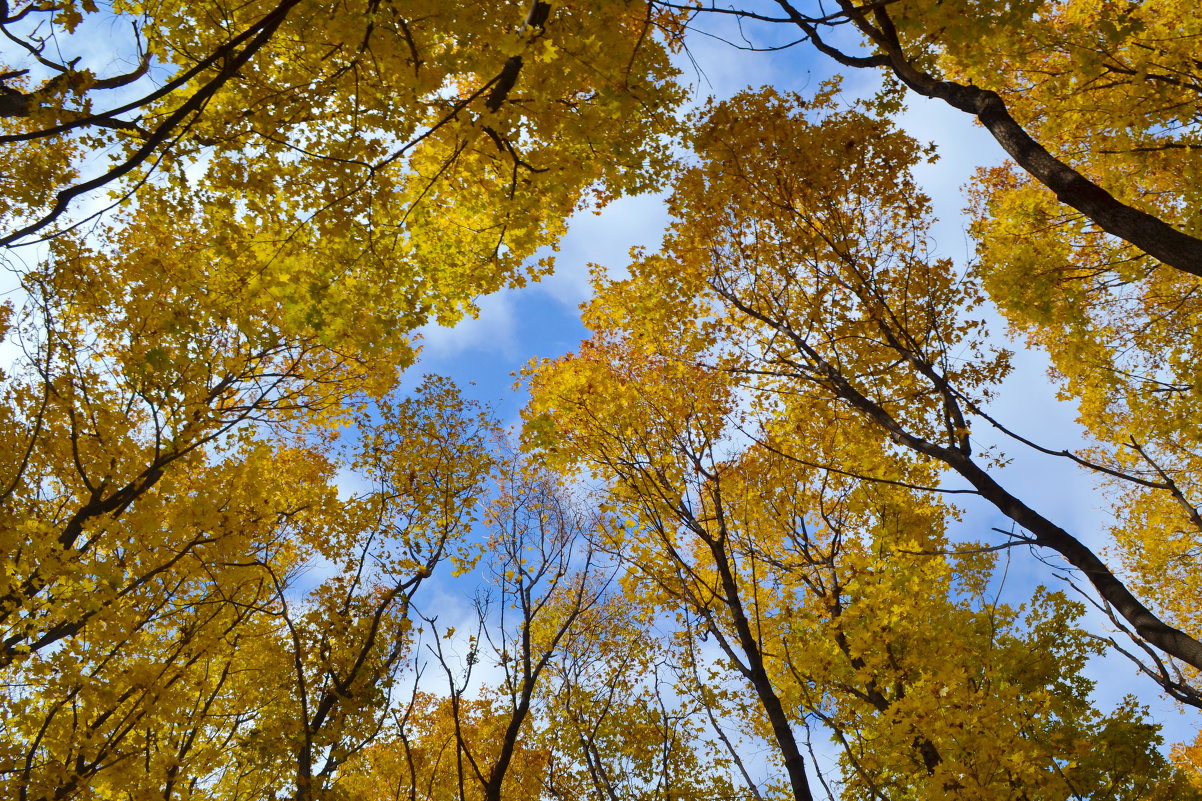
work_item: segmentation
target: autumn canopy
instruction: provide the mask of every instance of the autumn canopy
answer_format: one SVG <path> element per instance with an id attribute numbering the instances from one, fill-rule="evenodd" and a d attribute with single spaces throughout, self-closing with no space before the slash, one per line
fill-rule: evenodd
<path id="1" fill-rule="evenodd" d="M 242 0 L 0 0 L 0 244 L 6 257 L 0 326 L 0 797 L 19 800 L 680 801 L 1202 799 L 1202 7 L 1178 0 L 749 0 L 719 5 L 703 0 Z M 618 263 L 594 266 L 585 341 L 528 362 L 520 433 L 449 378 L 420 376 L 422 332 L 468 320 L 491 292 L 518 289 L 551 273 L 571 219 L 625 197 L 665 197 L 667 232 Z M 971 254 L 942 252 L 932 236 L 933 203 L 917 174 L 939 154 L 902 124 L 904 104 L 926 98 L 987 133 L 1000 165 L 960 175 Z M 710 96 L 688 73 L 737 65 L 752 49 L 837 78 Z M 1077 423 L 1051 435 L 999 410 L 1015 385 L 1016 354 L 1036 360 Z M 1043 482 L 1087 489 L 1075 520 L 1027 495 L 1012 466 L 1036 455 Z"/>

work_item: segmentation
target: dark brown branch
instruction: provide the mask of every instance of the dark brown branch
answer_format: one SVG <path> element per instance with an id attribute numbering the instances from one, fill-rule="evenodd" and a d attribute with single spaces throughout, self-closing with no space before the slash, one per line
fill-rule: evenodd
<path id="1" fill-rule="evenodd" d="M 939 79 L 917 68 L 905 55 L 883 3 L 858 6 L 848 0 L 839 0 L 842 18 L 852 21 L 879 52 L 869 56 L 852 55 L 826 43 L 818 33 L 818 24 L 833 25 L 830 21 L 819 22 L 800 13 L 788 0 L 776 0 L 792 24 L 799 28 L 820 52 L 844 66 L 856 68 L 887 68 L 910 89 L 925 97 L 942 100 L 954 108 L 976 117 L 1008 154 L 1027 173 L 1055 193 L 1058 200 L 1082 213 L 1105 232 L 1125 241 L 1174 269 L 1202 278 L 1202 240 L 1180 230 L 1153 215 L 1123 203 L 1093 181 L 1053 155 L 1014 119 L 1000 95 L 990 90 Z M 702 7 L 697 12 L 706 14 L 710 9 Z"/>
<path id="2" fill-rule="evenodd" d="M 716 292 L 745 314 L 772 328 L 790 340 L 813 366 L 817 375 L 805 377 L 824 385 L 843 401 L 872 420 L 888 433 L 894 442 L 945 464 L 964 478 L 987 500 L 1017 524 L 1032 533 L 1037 544 L 1055 551 L 1086 576 L 1102 598 L 1113 607 L 1144 641 L 1196 668 L 1202 669 L 1202 643 L 1184 632 L 1167 624 L 1142 604 L 1096 554 L 1079 540 L 1028 506 L 1004 488 L 968 455 L 957 449 L 944 447 L 911 433 L 880 405 L 863 394 L 785 321 L 776 320 L 745 302 L 724 286 L 714 286 Z"/>
<path id="3" fill-rule="evenodd" d="M 892 71 L 902 82 L 915 91 L 927 97 L 940 99 L 957 109 L 975 116 L 1019 166 L 1052 191 L 1061 202 L 1083 213 L 1103 230 L 1133 245 L 1166 265 L 1195 276 L 1202 276 L 1202 241 L 1178 230 L 1159 218 L 1121 202 L 1104 189 L 1050 153 L 1039 143 L 1012 117 L 1003 100 L 996 92 L 947 81 L 937 80 L 913 67 L 899 53 L 890 54 Z"/>
<path id="4" fill-rule="evenodd" d="M 49 225 L 61 216 L 75 198 L 124 176 L 138 167 L 172 136 L 176 129 L 195 113 L 201 110 L 216 93 L 227 82 L 267 43 L 292 9 L 301 0 L 283 0 L 274 10 L 263 18 L 256 26 L 257 33 L 243 49 L 231 55 L 212 78 L 165 119 L 127 159 L 103 174 L 60 191 L 50 212 L 31 224 L 0 238 L 0 246 L 10 245 L 24 237 Z"/>
<path id="5" fill-rule="evenodd" d="M 514 55 L 509 58 L 504 65 L 500 74 L 485 102 L 486 107 L 491 111 L 495 112 L 499 110 L 516 84 L 523 65 L 523 59 L 521 55 Z M 534 28 L 538 30 L 534 38 L 541 36 L 552 8 L 550 3 L 543 0 L 534 0 L 531 9 L 523 26 L 523 30 Z"/>

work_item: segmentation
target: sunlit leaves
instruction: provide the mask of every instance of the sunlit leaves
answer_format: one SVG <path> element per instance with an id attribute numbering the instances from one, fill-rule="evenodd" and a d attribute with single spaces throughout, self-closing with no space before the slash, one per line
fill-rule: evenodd
<path id="1" fill-rule="evenodd" d="M 1107 715 L 1089 706 L 1090 684 L 1076 675 L 1099 647 L 1076 626 L 1083 607 L 1041 589 L 1026 610 L 1007 607 L 993 595 L 991 553 L 948 541 L 945 526 L 957 513 L 936 497 L 942 469 L 955 468 L 1005 513 L 1004 495 L 976 463 L 993 458 L 975 446 L 971 426 L 1009 368 L 1007 355 L 989 346 L 979 309 L 984 297 L 974 278 L 928 252 L 929 208 L 907 172 L 922 156 L 917 144 L 866 111 L 838 108 L 828 96 L 810 104 L 762 90 L 713 107 L 697 126 L 698 165 L 683 174 L 669 203 L 676 217 L 662 253 L 637 257 L 627 281 L 602 282 L 585 315 L 597 333 L 573 355 L 531 369 L 530 444 L 609 482 L 614 501 L 633 521 L 615 545 L 631 567 L 628 589 L 639 601 L 696 621 L 683 634 L 715 639 L 729 682 L 745 682 L 746 701 L 734 707 L 786 762 L 800 756 L 793 741 L 807 722 L 818 721 L 840 746 L 848 797 L 1070 797 L 1105 790 L 1123 798 L 1174 797 L 1190 791 L 1156 749 L 1157 735 L 1130 703 Z M 1123 760 L 1091 761 L 1091 741 L 1122 742 Z"/>

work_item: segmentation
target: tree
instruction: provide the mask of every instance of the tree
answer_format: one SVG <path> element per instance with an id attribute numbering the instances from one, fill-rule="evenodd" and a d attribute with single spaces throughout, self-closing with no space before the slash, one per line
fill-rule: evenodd
<path id="1" fill-rule="evenodd" d="M 18 275 L 30 302 L 6 311 L 4 333 L 26 349 L 5 376 L 4 583 L 0 590 L 0 670 L 4 670 L 5 780 L 16 797 L 111 793 L 314 798 L 327 792 L 344 764 L 379 736 L 394 683 L 410 657 L 409 610 L 413 594 L 472 525 L 477 479 L 492 468 L 458 398 L 447 387 L 431 387 L 423 401 L 396 405 L 385 397 L 414 355 L 409 332 L 431 318 L 452 323 L 482 294 L 544 271 L 526 260 L 562 235 L 564 217 L 583 204 L 654 186 L 667 161 L 662 134 L 677 96 L 664 47 L 635 8 L 530 4 L 405 7 L 372 1 L 333 7 L 287 0 L 275 4 L 1 5 L 0 27 L 23 52 L 3 72 L 4 244 L 49 237 L 47 256 Z M 348 502 L 334 488 L 333 429 L 357 421 L 368 451 L 352 459 L 379 487 Z M 87 61 L 99 27 L 120 31 L 132 21 L 129 70 Z M 109 212 L 90 216 L 80 207 L 105 188 L 113 195 Z M 312 588 L 297 582 L 314 559 L 331 573 Z"/>
<path id="2" fill-rule="evenodd" d="M 577 633 L 580 618 L 601 601 L 607 577 L 594 563 L 595 554 L 587 541 L 588 530 L 608 524 L 602 516 L 569 496 L 559 481 L 519 454 L 509 454 L 497 472 L 498 492 L 486 518 L 485 565 L 490 587 L 482 589 L 476 600 L 477 628 L 469 643 L 461 678 L 456 676 L 453 661 L 436 638 L 433 652 L 449 686 L 449 715 L 454 728 L 458 788 L 461 801 L 470 794 L 486 801 L 500 801 L 504 793 L 524 787 L 523 795 L 529 796 L 542 784 L 538 773 L 514 776 L 509 772 L 516 755 L 525 748 L 537 715 L 535 706 L 550 663 Z M 466 697 L 474 668 L 484 658 L 501 673 L 495 686 L 487 687 L 483 699 L 476 704 Z M 488 727 L 472 736 L 469 727 L 476 713 L 483 715 Z M 434 628 L 437 619 L 426 620 Z M 443 637 L 453 636 L 453 627 Z"/>
<path id="3" fill-rule="evenodd" d="M 752 3 L 728 9 L 705 3 L 655 2 L 659 8 L 736 17 L 741 24 L 787 26 L 842 67 L 879 69 L 912 92 L 944 102 L 978 119 L 1026 175 L 1099 229 L 1165 265 L 1196 277 L 1202 275 L 1202 244 L 1191 208 L 1193 166 L 1187 152 L 1196 138 L 1199 81 L 1192 39 L 1197 33 L 1197 15 L 1191 6 L 1171 2 L 1131 5 L 1090 0 L 1039 0 L 992 3 L 857 2 L 839 0 L 833 9 L 778 0 L 767 10 Z M 1131 166 L 1154 161 L 1156 177 L 1146 181 Z M 1180 152 L 1185 169 L 1176 175 L 1166 162 Z M 848 44 L 836 32 L 845 25 L 853 30 L 858 41 Z M 1036 193 L 1045 209 L 1052 200 L 1045 190 Z"/>
<path id="4" fill-rule="evenodd" d="M 942 539 L 942 522 L 954 513 L 931 500 L 943 470 L 959 474 L 967 488 L 1028 531 L 987 550 L 1026 545 L 1054 550 L 1082 573 L 1115 616 L 1156 660 L 1147 669 L 1173 697 L 1198 706 L 1196 638 L 1159 620 L 1089 548 L 1004 489 L 989 471 L 1001 454 L 979 452 L 973 427 L 995 425 L 984 404 L 1007 368 L 1007 353 L 990 350 L 972 313 L 983 297 L 972 279 L 926 253 L 927 204 L 905 171 L 921 154 L 914 141 L 859 110 L 837 111 L 829 96 L 806 103 L 765 90 L 713 106 L 697 130 L 700 165 L 681 176 L 671 203 L 676 219 L 662 254 L 641 256 L 631 267 L 630 279 L 602 284 L 587 316 L 597 335 L 577 354 L 535 370 L 528 437 L 565 458 L 603 472 L 646 529 L 622 549 L 652 579 L 659 602 L 691 608 L 756 691 L 784 759 L 801 760 L 780 676 L 797 681 L 798 704 L 839 732 L 863 733 L 864 742 L 844 744 L 862 792 L 878 796 L 904 761 L 932 777 L 927 793 L 975 790 L 993 798 L 984 774 L 1006 764 L 1042 765 L 1045 779 L 1020 771 L 995 778 L 1003 787 L 1060 785 L 1065 794 L 1097 781 L 1139 795 L 1182 792 L 1178 777 L 1130 764 L 1126 778 L 1060 777 L 1065 740 L 1102 734 L 1051 729 L 1036 733 L 1018 723 L 1001 756 L 967 768 L 945 726 L 920 712 L 929 677 L 959 671 L 973 701 L 948 702 L 969 716 L 952 724 L 964 733 L 982 724 L 997 738 L 1004 707 L 1035 708 L 1051 697 L 1004 700 L 1009 692 L 1033 692 L 1048 679 L 1023 676 L 1025 653 L 1042 652 L 1068 677 L 1088 646 L 1070 626 L 1076 612 L 1055 597 L 1024 624 L 1014 612 L 983 600 L 989 566 Z M 1130 735 L 1131 711 L 1118 710 L 1108 721 L 1085 709 L 1082 688 L 1060 683 L 1059 709 L 1039 716 Z M 1172 488 L 1072 456 L 1112 478 L 1172 498 Z M 942 639 L 926 667 L 905 665 L 936 632 Z M 946 683 L 924 702 L 940 709 L 956 685 Z M 890 735 L 869 735 L 881 721 L 899 725 Z M 952 600 L 968 592 L 983 599 L 979 608 Z M 810 797 L 803 778 L 792 781 L 795 798 Z M 825 672 L 840 660 L 849 671 L 839 678 Z M 835 656 L 819 656 L 822 641 L 833 643 Z M 923 786 L 912 772 L 900 786 Z M 969 662 L 955 668 L 960 645 Z M 903 634 L 897 618 L 916 628 Z"/>
<path id="5" fill-rule="evenodd" d="M 4 621 L 11 645 L 3 703 L 5 792 L 14 797 L 45 798 L 132 791 L 170 797 L 318 798 L 341 764 L 373 739 L 388 708 L 391 688 L 410 655 L 409 608 L 413 594 L 465 536 L 488 464 L 480 461 L 482 422 L 446 383 L 433 382 L 416 399 L 383 406 L 385 417 L 357 457 L 379 488 L 360 497 L 340 500 L 332 483 L 332 465 L 316 447 L 284 449 L 245 435 L 233 438 L 226 453 L 174 462 L 162 480 L 118 513 L 100 516 L 85 527 L 86 542 L 65 553 L 54 539 L 24 542 L 9 559 L 15 567 L 28 555 L 32 577 L 12 582 L 39 589 L 21 596 Z M 71 513 L 66 492 L 52 496 L 50 479 L 39 485 L 45 510 Z M 327 577 L 304 588 L 304 569 L 315 560 L 325 562 Z M 8 499 L 36 513 L 25 484 Z M 55 521 L 30 514 L 27 519 L 47 527 Z"/>
<path id="6" fill-rule="evenodd" d="M 1073 624 L 1083 608 L 1054 593 L 1037 597 L 1025 615 L 988 597 L 991 559 L 978 549 L 956 552 L 941 529 L 950 511 L 913 490 L 828 473 L 764 445 L 734 446 L 740 413 L 728 403 L 722 415 L 721 384 L 710 371 L 648 360 L 637 344 L 602 343 L 538 376 L 539 397 L 556 421 L 553 445 L 614 482 L 614 498 L 640 525 L 612 545 L 629 561 L 639 603 L 697 618 L 681 635 L 717 641 L 725 659 L 707 682 L 723 687 L 732 673 L 746 680 L 752 698 L 731 704 L 774 746 L 792 781 L 791 798 L 813 798 L 799 728 L 818 720 L 843 746 L 844 798 L 998 797 L 1020 792 L 1030 797 L 1069 797 L 1107 787 L 1120 798 L 1175 797 L 1191 791 L 1155 751 L 1155 733 L 1130 706 L 1104 716 L 1089 707 L 1089 685 L 1076 674 L 1096 646 Z M 851 421 L 826 437 L 806 430 L 807 457 L 829 459 L 846 470 L 881 457 L 869 451 Z M 1109 743 L 1108 760 L 1083 759 L 1100 740 Z M 613 400 L 606 403 L 582 390 L 582 384 Z M 830 427 L 831 420 L 810 416 L 814 428 Z"/>
<path id="7" fill-rule="evenodd" d="M 688 695 L 691 685 L 680 679 L 682 665 L 673 664 L 673 649 L 663 639 L 652 610 L 625 594 L 611 594 L 581 616 L 579 631 L 549 665 L 551 676 L 543 688 L 546 721 L 540 739 L 548 745 L 549 761 L 545 774 L 546 793 L 555 798 L 594 798 L 606 801 L 633 801 L 755 798 L 753 789 L 740 788 L 731 776 L 735 755 L 725 754 L 706 734 L 702 705 Z"/>
<path id="8" fill-rule="evenodd" d="M 779 2 L 769 12 L 749 6 L 732 9 L 696 5 L 697 14 L 734 15 L 741 24 L 792 28 L 844 67 L 881 69 L 910 90 L 943 101 L 979 119 L 1015 162 L 978 175 L 972 191 L 980 274 L 988 295 L 1032 344 L 1048 351 L 1067 395 L 1081 403 L 1081 420 L 1099 445 L 1090 458 L 1152 484 L 1148 493 L 1127 481 L 1115 485 L 1122 523 L 1113 530 L 1125 565 L 1144 594 L 1171 609 L 1179 620 L 1198 620 L 1188 581 L 1165 581 L 1163 576 L 1196 567 L 1198 450 L 1193 393 L 1198 384 L 1197 281 L 1202 265 L 1196 213 L 1199 76 L 1195 49 L 1199 15 L 1188 3 L 1037 2 L 973 5 L 971 9 L 952 3 L 839 4 L 834 12 L 819 14 L 799 4 Z M 860 48 L 838 35 L 839 25 L 855 30 Z"/>
<path id="9" fill-rule="evenodd" d="M 666 142 L 678 93 L 661 39 L 648 35 L 645 13 L 625 3 L 572 5 L 475 3 L 400 7 L 380 0 L 329 4 L 285 0 L 277 3 L 173 3 L 100 9 L 93 3 L 4 5 L 1 26 L 19 50 L 3 71 L 0 150 L 6 182 L 0 207 L 0 242 L 9 246 L 49 236 L 52 254 L 44 269 L 164 294 L 175 309 L 183 297 L 245 334 L 270 331 L 342 348 L 394 353 L 393 363 L 407 363 L 405 334 L 431 319 L 450 324 L 472 309 L 472 298 L 541 274 L 551 263 L 531 257 L 562 237 L 564 219 L 582 205 L 655 187 L 667 168 Z M 102 30 L 115 37 L 130 30 L 130 42 L 107 55 L 138 62 L 129 72 L 83 61 Z M 88 215 L 80 206 L 103 188 L 114 198 L 107 212 Z"/>
<path id="10" fill-rule="evenodd" d="M 834 787 L 808 752 L 816 732 L 836 739 L 844 797 L 1192 797 L 1197 745 L 1179 748 L 1170 766 L 1136 700 L 1099 711 L 1076 672 L 1101 645 L 1129 655 L 1172 698 L 1201 707 L 1197 547 L 1196 177 L 1189 151 L 1197 124 L 1193 10 L 1162 2 L 1136 8 L 1082 0 L 996 4 L 842 3 L 828 15 L 779 1 L 772 13 L 659 2 L 444 4 L 379 0 L 118 4 L 0 2 L 0 27 L 17 52 L 0 72 L 0 244 L 44 246 L 15 272 L 23 293 L 0 325 L 11 350 L 0 410 L 0 783 L 12 797 L 371 798 L 807 798 Z M 527 431 L 534 457 L 497 449 L 497 424 L 438 379 L 405 401 L 391 393 L 415 357 L 415 328 L 460 319 L 480 294 L 542 275 L 569 213 L 675 179 L 674 225 L 662 253 L 638 255 L 628 280 L 603 285 L 587 315 L 598 334 L 578 355 L 538 369 Z M 923 151 L 886 120 L 899 103 L 889 86 L 862 108 L 839 110 L 833 89 L 812 100 L 753 92 L 684 120 L 670 56 L 695 13 L 790 27 L 845 66 L 885 68 L 907 87 L 977 115 L 1021 165 L 983 174 L 973 198 L 981 261 L 964 273 L 927 252 L 928 205 L 907 173 Z M 1049 452 L 991 417 L 989 401 L 1009 367 L 980 314 L 987 293 L 1051 355 L 1097 446 L 1060 457 L 1105 479 L 1117 510 L 1109 554 L 1025 503 L 997 477 L 1002 450 L 980 447 L 982 428 Z M 995 553 L 1028 546 L 1068 562 L 1127 641 L 1081 628 L 1081 606 L 1045 589 L 1012 606 L 993 597 Z M 481 541 L 487 580 L 463 674 L 421 598 L 432 578 L 471 570 Z M 1000 542 L 950 540 L 951 495 L 985 499 L 1015 524 Z M 608 482 L 605 505 L 578 505 L 566 489 L 585 470 Z M 739 738 L 771 746 L 776 773 L 762 780 L 740 755 Z M 421 681 L 438 664 L 450 694 L 431 695 Z M 838 25 L 859 32 L 866 51 L 830 35 Z M 678 143 L 697 151 L 692 168 L 675 171 Z M 87 52 L 132 31 L 98 60 Z"/>
<path id="11" fill-rule="evenodd" d="M 335 8 L 287 0 L 276 4 L 126 6 L 3 4 L 0 25 L 23 53 L 3 73 L 4 244 L 51 236 L 48 257 L 19 277 L 30 300 L 4 329 L 29 355 L 5 376 L 4 583 L 0 597 L 0 664 L 13 682 L 5 702 L 15 732 L 5 770 L 22 797 L 91 792 L 122 785 L 178 794 L 203 788 L 311 797 L 371 735 L 396 672 L 404 667 L 409 599 L 466 525 L 471 493 L 419 500 L 414 494 L 445 490 L 446 477 L 481 465 L 447 455 L 457 447 L 480 451 L 446 413 L 424 431 L 380 444 L 379 491 L 349 504 L 337 500 L 328 456 L 315 444 L 368 397 L 377 407 L 413 354 L 407 333 L 431 317 L 454 321 L 477 294 L 526 279 L 525 258 L 556 238 L 587 187 L 602 197 L 644 187 L 663 162 L 662 146 L 653 139 L 674 96 L 664 50 L 623 7 L 608 16 L 604 36 L 591 36 L 589 9 L 495 6 L 406 8 L 373 2 Z M 119 32 L 132 22 L 129 70 L 80 60 L 102 26 Z M 85 232 L 78 204 L 106 187 L 120 207 Z M 335 576 L 298 597 L 295 575 L 311 559 L 336 560 Z M 623 119 L 634 106 L 649 111 L 642 143 Z M 449 449 L 439 461 L 406 450 L 421 440 Z M 266 695 L 258 710 L 235 699 L 250 685 Z M 459 402 L 443 389 L 429 404 L 451 413 Z M 237 767 L 218 768 L 213 760 L 232 749 Z"/>

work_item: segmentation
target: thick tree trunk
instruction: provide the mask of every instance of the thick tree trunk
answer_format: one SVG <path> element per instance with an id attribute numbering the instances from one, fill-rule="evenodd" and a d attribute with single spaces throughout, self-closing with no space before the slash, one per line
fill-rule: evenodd
<path id="1" fill-rule="evenodd" d="M 1195 276 L 1202 276 L 1202 241 L 1178 230 L 1157 217 L 1125 204 L 1054 156 L 1030 136 L 1010 114 L 1002 98 L 992 91 L 947 81 L 936 80 L 914 69 L 899 57 L 891 59 L 892 70 L 908 87 L 925 96 L 942 100 L 957 109 L 974 115 L 1021 168 L 1052 191 L 1061 202 L 1079 211 L 1105 231 L 1133 245 L 1166 265 Z"/>
<path id="2" fill-rule="evenodd" d="M 856 68 L 887 68 L 911 90 L 926 97 L 942 100 L 957 109 L 975 116 L 1022 169 L 1054 192 L 1060 201 L 1079 211 L 1103 230 L 1131 244 L 1166 265 L 1195 276 L 1202 276 L 1202 240 L 1178 230 L 1157 217 L 1122 203 L 1103 188 L 1054 156 L 1030 136 L 1010 114 L 1002 98 L 995 92 L 977 87 L 937 79 L 914 66 L 904 53 L 896 30 L 884 5 L 875 5 L 871 11 L 848 0 L 837 0 L 845 15 L 878 50 L 871 56 L 852 56 L 823 41 L 818 32 L 818 26 L 826 23 L 801 14 L 789 0 L 776 0 L 788 17 L 820 51 L 845 66 Z"/>

